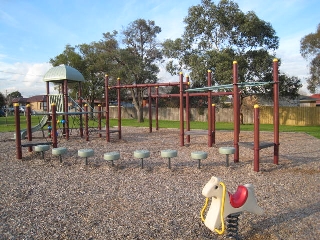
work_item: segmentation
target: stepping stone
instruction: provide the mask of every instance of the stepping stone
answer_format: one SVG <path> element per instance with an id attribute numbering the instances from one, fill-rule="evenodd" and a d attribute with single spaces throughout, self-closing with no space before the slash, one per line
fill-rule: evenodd
<path id="1" fill-rule="evenodd" d="M 112 162 L 112 166 L 114 166 L 114 161 L 120 159 L 120 153 L 118 152 L 107 152 L 109 153 L 104 153 L 104 159 L 108 161 L 111 161 Z"/>
<path id="2" fill-rule="evenodd" d="M 81 157 L 85 157 L 86 159 L 85 164 L 88 165 L 88 163 L 87 158 L 93 156 L 94 154 L 94 150 L 92 149 L 82 149 L 78 150 L 78 156 Z"/>
<path id="3" fill-rule="evenodd" d="M 50 145 L 37 145 L 34 147 L 34 151 L 37 152 L 41 152 L 42 158 L 43 160 L 44 158 L 44 152 L 49 150 L 50 149 Z"/>
<path id="4" fill-rule="evenodd" d="M 191 158 L 197 160 L 198 160 L 198 167 L 200 170 L 200 164 L 201 160 L 206 159 L 208 155 L 207 152 L 201 151 L 196 151 L 191 153 Z"/>
<path id="5" fill-rule="evenodd" d="M 174 150 L 168 149 L 166 150 L 162 150 L 161 153 L 161 157 L 166 158 L 168 158 L 168 168 L 171 169 L 171 158 L 176 157 L 177 157 L 177 150 Z"/>
<path id="6" fill-rule="evenodd" d="M 143 159 L 146 158 L 150 157 L 150 152 L 147 150 L 138 150 L 134 151 L 134 157 L 137 158 L 141 159 L 141 167 L 143 170 L 144 165 L 143 167 Z"/>
<path id="7" fill-rule="evenodd" d="M 53 148 L 52 151 L 52 155 L 59 156 L 60 163 L 62 163 L 62 155 L 66 153 L 67 152 L 67 148 L 63 147 L 58 147 L 60 148 Z"/>
<path id="8" fill-rule="evenodd" d="M 226 165 L 228 168 L 229 164 L 229 156 L 230 154 L 234 154 L 235 152 L 235 148 L 233 147 L 220 147 L 219 149 L 219 153 L 221 154 L 225 154 L 226 156 Z"/>

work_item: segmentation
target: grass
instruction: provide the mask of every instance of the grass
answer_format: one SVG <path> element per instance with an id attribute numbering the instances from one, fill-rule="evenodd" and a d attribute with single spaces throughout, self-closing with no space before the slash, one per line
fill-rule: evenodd
<path id="1" fill-rule="evenodd" d="M 292 126 L 280 125 L 279 130 L 281 132 L 304 132 L 319 139 L 320 139 L 320 126 Z M 15 132 L 15 123 L 13 115 L 8 117 L 0 117 L 0 132 Z M 149 127 L 149 123 L 147 119 L 143 123 L 139 123 L 134 119 L 122 119 L 121 126 L 144 127 Z M 180 129 L 180 121 L 172 121 L 160 120 L 159 123 L 159 128 L 173 128 Z M 233 130 L 233 123 L 218 122 L 216 125 L 216 130 Z M 191 129 L 207 129 L 207 122 L 191 122 Z M 273 125 L 269 124 L 260 124 L 260 131 L 273 131 Z M 253 131 L 255 125 L 251 124 L 246 124 L 240 126 L 241 131 Z M 32 116 L 32 126 L 38 125 L 42 117 L 43 116 Z M 20 115 L 20 123 L 21 129 L 26 129 L 26 117 Z M 110 126 L 117 126 L 119 120 L 115 119 L 110 119 Z M 69 127 L 72 128 L 77 124 L 77 121 L 73 121 L 69 119 Z M 89 121 L 89 126 L 97 126 L 97 122 L 93 121 Z M 152 126 L 155 127 L 156 123 L 154 119 L 152 122 Z"/>

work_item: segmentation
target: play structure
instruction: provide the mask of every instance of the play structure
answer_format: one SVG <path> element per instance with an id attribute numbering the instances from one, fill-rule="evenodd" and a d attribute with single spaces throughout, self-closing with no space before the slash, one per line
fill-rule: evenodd
<path id="1" fill-rule="evenodd" d="M 39 124 L 35 125 L 36 126 L 31 127 L 31 131 L 32 133 L 35 132 L 39 131 L 46 125 L 49 118 L 48 119 L 48 115 L 44 115 L 40 121 Z M 21 139 L 25 139 L 27 135 L 27 129 L 24 129 L 20 131 L 21 137 Z"/>
<path id="2" fill-rule="evenodd" d="M 104 131 L 106 135 L 106 141 L 110 143 L 110 134 L 114 133 L 118 133 L 118 138 L 122 139 L 121 122 L 121 102 L 120 89 L 141 88 L 147 89 L 148 93 L 148 106 L 149 132 L 152 132 L 152 99 L 155 99 L 155 109 L 156 129 L 159 130 L 158 121 L 158 99 L 162 97 L 179 97 L 180 103 L 180 146 L 184 146 L 185 136 L 188 144 L 190 141 L 190 136 L 195 135 L 208 135 L 208 147 L 212 147 L 215 142 L 215 106 L 212 102 L 212 96 L 218 96 L 229 95 L 233 97 L 234 129 L 234 135 L 232 151 L 226 152 L 227 162 L 230 154 L 234 154 L 234 162 L 239 162 L 239 144 L 240 122 L 240 88 L 245 87 L 259 86 L 269 84 L 271 82 L 238 82 L 238 65 L 235 60 L 233 63 L 233 84 L 228 84 L 215 86 L 211 86 L 211 71 L 209 70 L 207 74 L 207 87 L 191 89 L 188 75 L 185 82 L 182 72 L 179 76 L 179 82 L 146 84 L 121 85 L 119 77 L 116 86 L 109 86 L 109 76 L 105 75 L 105 109 L 103 112 L 100 104 L 97 111 L 89 111 L 86 104 L 83 108 L 82 89 L 82 83 L 84 79 L 81 73 L 77 70 L 69 66 L 63 65 L 50 69 L 45 75 L 43 80 L 46 82 L 47 96 L 47 105 L 48 111 L 42 114 L 43 117 L 39 124 L 33 127 L 29 125 L 27 129 L 22 131 L 16 131 L 16 135 L 21 136 L 17 139 L 17 146 L 21 144 L 21 140 L 33 132 L 43 128 L 47 123 L 49 133 L 52 138 L 53 146 L 57 147 L 56 134 L 58 129 L 62 130 L 60 135 L 65 137 L 68 141 L 71 130 L 69 118 L 77 119 L 79 127 L 79 137 L 85 137 L 89 141 L 88 114 L 98 114 L 98 124 L 97 129 L 99 138 Z M 278 69 L 278 61 L 276 58 L 273 62 L 274 121 L 274 143 L 260 143 L 258 137 L 254 137 L 254 143 L 240 143 L 254 148 L 255 160 L 255 165 L 254 170 L 259 172 L 259 150 L 268 147 L 274 146 L 274 164 L 278 164 L 279 152 L 279 92 Z M 207 98 L 208 112 L 208 130 L 190 130 L 190 96 L 201 96 Z M 117 93 L 118 121 L 118 125 L 116 129 L 110 129 L 109 112 L 109 91 L 114 88 Z M 77 111 L 69 112 L 69 108 L 68 83 L 78 83 L 78 97 L 77 101 L 72 100 L 76 106 Z M 179 94 L 159 94 L 158 87 L 179 86 Z M 53 82 L 58 85 L 62 93 L 60 94 L 50 94 L 49 87 L 49 82 Z M 102 113 L 105 113 L 105 122 L 104 127 L 102 127 Z M 260 128 L 255 128 L 255 135 L 259 136 L 258 132 Z M 156 90 L 156 94 L 152 94 L 153 87 Z M 218 90 L 232 89 L 232 91 L 220 91 Z M 33 143 L 28 143 L 29 150 Z M 56 106 L 54 112 L 51 106 Z M 33 136 L 28 136 L 30 142 Z M 52 120 L 54 114 L 56 119 Z M 255 118 L 257 122 L 260 118 Z"/>
<path id="3" fill-rule="evenodd" d="M 238 240 L 238 219 L 241 212 L 246 211 L 251 213 L 260 215 L 263 214 L 263 209 L 258 206 L 257 201 L 255 195 L 254 188 L 252 184 L 247 184 L 238 186 L 237 191 L 233 194 L 227 191 L 225 184 L 218 178 L 213 176 L 203 188 L 202 193 L 206 198 L 205 204 L 200 213 L 201 220 L 202 220 L 207 228 L 216 233 L 220 234 L 224 234 L 227 225 L 228 236 Z M 211 204 L 209 209 L 207 212 L 205 218 L 204 216 L 209 200 L 211 197 Z M 224 223 L 226 218 L 227 224 Z"/>
<path id="4" fill-rule="evenodd" d="M 212 96 L 232 96 L 233 100 L 234 130 L 233 148 L 234 162 L 239 162 L 239 144 L 240 122 L 240 88 L 249 87 L 261 86 L 269 84 L 273 84 L 274 106 L 274 143 L 259 143 L 258 150 L 269 147 L 274 147 L 274 164 L 278 164 L 279 152 L 279 92 L 278 69 L 278 60 L 274 58 L 273 65 L 273 82 L 238 82 L 238 64 L 235 60 L 233 63 L 233 83 L 223 85 L 211 86 L 211 71 L 208 69 L 207 78 L 207 87 L 189 89 L 189 79 L 188 75 L 185 82 L 182 72 L 180 74 L 178 83 L 145 84 L 121 85 L 119 78 L 116 86 L 108 86 L 109 77 L 107 75 L 105 80 L 106 100 L 108 103 L 109 89 L 117 89 L 118 117 L 118 131 L 121 137 L 121 104 L 120 89 L 125 88 L 148 88 L 148 98 L 149 132 L 152 132 L 152 99 L 155 99 L 155 112 L 156 128 L 158 131 L 158 99 L 164 97 L 179 97 L 180 101 L 180 146 L 185 146 L 185 136 L 188 144 L 190 141 L 190 136 L 197 135 L 208 135 L 208 147 L 212 147 L 215 142 L 215 106 L 212 102 Z M 190 96 L 207 96 L 208 114 L 208 130 L 190 130 Z M 159 94 L 158 89 L 161 86 L 179 86 L 179 94 Z M 106 115 L 107 141 L 110 141 L 110 135 L 111 131 L 108 130 L 109 126 L 109 107 L 107 103 Z M 242 143 L 240 144 L 254 148 L 253 143 Z M 156 94 L 152 94 L 152 88 L 156 88 Z M 232 89 L 232 91 L 219 91 L 222 90 L 229 90 Z M 226 155 L 228 158 L 229 154 Z"/>
<path id="5" fill-rule="evenodd" d="M 189 89 L 185 92 L 207 92 L 209 96 L 214 95 L 229 95 L 233 96 L 234 129 L 234 133 L 233 146 L 234 162 L 239 162 L 239 144 L 240 122 L 240 87 L 246 87 L 259 86 L 263 85 L 270 84 L 270 82 L 246 82 L 238 83 L 238 64 L 235 60 L 233 63 L 233 84 L 220 85 L 216 86 L 209 86 L 209 82 L 210 72 L 208 72 L 208 87 Z M 273 63 L 273 92 L 274 100 L 273 98 L 274 108 L 273 120 L 274 132 L 274 143 L 259 143 L 259 129 L 258 125 L 259 117 L 255 117 L 255 137 L 253 143 L 241 143 L 247 146 L 252 147 L 255 152 L 255 165 L 254 170 L 259 172 L 259 165 L 258 167 L 259 157 L 259 150 L 269 147 L 273 146 L 274 150 L 274 155 L 273 163 L 278 165 L 279 155 L 279 89 L 278 66 L 278 60 L 274 58 Z M 212 122 L 213 116 L 210 106 L 211 102 L 208 97 L 208 145 L 210 148 L 212 142 L 211 139 L 214 135 L 210 126 L 214 126 L 214 122 Z M 184 142 L 183 116 L 181 120 L 180 131 L 180 145 L 183 146 Z M 211 92 L 219 89 L 233 89 L 233 92 Z M 180 106 L 183 106 L 183 101 L 181 100 Z"/>
<path id="6" fill-rule="evenodd" d="M 148 95 L 148 111 L 149 131 L 151 134 L 152 130 L 152 98 L 156 99 L 155 109 L 156 129 L 157 130 L 159 129 L 158 118 L 158 98 L 163 97 L 168 97 L 168 95 L 159 95 L 158 88 L 160 87 L 179 86 L 182 94 L 183 94 L 183 86 L 188 86 L 190 81 L 183 82 L 183 78 L 181 76 L 179 82 L 156 83 L 144 84 L 129 84 L 121 85 L 121 79 L 117 77 L 117 85 L 113 86 L 109 86 L 109 77 L 107 74 L 105 77 L 105 91 L 106 111 L 106 139 L 109 143 L 110 139 L 110 134 L 115 132 L 119 132 L 119 139 L 121 139 L 121 99 L 120 90 L 123 89 L 142 88 L 147 89 Z M 109 101 L 110 103 L 109 94 L 109 90 L 115 89 L 117 93 L 117 101 L 118 117 L 117 115 L 118 123 L 117 130 L 110 130 L 109 121 Z M 156 95 L 152 95 L 152 88 L 156 89 Z"/>

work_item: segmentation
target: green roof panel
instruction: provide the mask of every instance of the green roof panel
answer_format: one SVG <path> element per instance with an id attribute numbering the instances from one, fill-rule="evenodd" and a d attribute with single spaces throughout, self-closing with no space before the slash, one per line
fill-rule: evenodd
<path id="1" fill-rule="evenodd" d="M 68 82 L 84 82 L 85 80 L 82 74 L 76 69 L 72 67 L 65 65 L 59 65 L 61 66 L 54 67 L 49 70 L 44 76 L 43 81 L 48 82 L 61 82 L 65 80 L 68 80 Z"/>

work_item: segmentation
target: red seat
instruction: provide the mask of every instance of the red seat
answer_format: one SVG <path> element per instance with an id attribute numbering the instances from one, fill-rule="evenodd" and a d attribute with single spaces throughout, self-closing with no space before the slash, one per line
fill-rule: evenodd
<path id="1" fill-rule="evenodd" d="M 244 186 L 240 185 L 239 187 L 238 185 L 237 191 L 233 194 L 232 194 L 229 192 L 228 192 L 230 200 L 230 202 L 231 206 L 235 208 L 239 208 L 239 207 L 243 206 L 246 201 L 248 197 L 248 189 Z"/>

